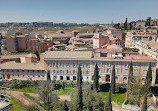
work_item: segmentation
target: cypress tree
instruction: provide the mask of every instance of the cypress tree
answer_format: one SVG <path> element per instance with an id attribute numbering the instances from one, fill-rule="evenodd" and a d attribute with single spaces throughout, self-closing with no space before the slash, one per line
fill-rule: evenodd
<path id="1" fill-rule="evenodd" d="M 127 24 L 127 17 L 126 20 L 124 24 L 124 28 L 126 31 L 128 27 Z"/>
<path id="2" fill-rule="evenodd" d="M 98 91 L 99 87 L 99 76 L 98 65 L 96 63 L 95 67 L 93 79 L 94 80 L 93 85 L 93 87 L 94 91 Z"/>
<path id="3" fill-rule="evenodd" d="M 129 69 L 128 80 L 127 94 L 127 101 L 128 99 L 130 95 L 129 95 L 131 90 L 133 86 L 132 87 L 133 77 L 133 66 L 132 61 L 131 61 Z"/>
<path id="4" fill-rule="evenodd" d="M 113 65 L 112 73 L 111 82 L 111 93 L 114 94 L 115 92 L 115 65 Z"/>
<path id="5" fill-rule="evenodd" d="M 130 22 L 130 30 L 132 30 L 132 22 Z"/>
<path id="6" fill-rule="evenodd" d="M 51 81 L 50 72 L 51 71 L 47 71 L 47 82 L 50 82 Z"/>
<path id="7" fill-rule="evenodd" d="M 144 96 L 144 100 L 142 106 L 141 111 L 147 111 L 147 92 Z"/>
<path id="8" fill-rule="evenodd" d="M 82 74 L 81 67 L 78 68 L 77 82 L 77 95 L 76 104 L 75 111 L 81 111 L 83 106 L 83 102 L 82 98 L 83 100 L 82 95 Z"/>
<path id="9" fill-rule="evenodd" d="M 111 98 L 111 88 L 109 91 L 109 95 L 108 102 L 106 104 L 104 111 L 112 111 L 112 107 Z"/>
<path id="10" fill-rule="evenodd" d="M 147 92 L 150 87 L 152 82 L 152 73 L 151 64 L 150 64 L 148 69 L 145 82 L 144 87 L 145 88 L 147 89 Z"/>

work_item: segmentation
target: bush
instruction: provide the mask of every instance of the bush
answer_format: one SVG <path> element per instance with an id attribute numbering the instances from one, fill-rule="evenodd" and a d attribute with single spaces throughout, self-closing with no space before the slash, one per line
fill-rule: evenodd
<path id="1" fill-rule="evenodd" d="M 110 87 L 110 83 L 103 83 L 101 84 L 100 85 L 100 91 L 103 92 L 109 92 Z"/>
<path id="2" fill-rule="evenodd" d="M 158 86 L 151 86 L 151 92 L 156 96 L 158 96 Z"/>

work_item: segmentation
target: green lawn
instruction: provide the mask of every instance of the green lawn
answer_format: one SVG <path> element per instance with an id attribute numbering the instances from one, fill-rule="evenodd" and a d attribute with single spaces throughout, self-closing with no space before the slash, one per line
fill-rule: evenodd
<path id="1" fill-rule="evenodd" d="M 33 87 L 25 87 L 27 88 L 17 89 L 10 89 L 13 91 L 18 91 L 28 93 L 38 93 L 39 90 Z"/>
<path id="2" fill-rule="evenodd" d="M 61 89 L 53 91 L 56 95 L 70 95 L 71 93 L 74 89 L 72 87 L 68 87 L 68 88 L 63 89 L 65 90 Z"/>
<path id="3" fill-rule="evenodd" d="M 126 95 L 126 93 L 117 93 L 113 95 L 112 96 L 112 101 L 116 102 L 118 105 L 123 105 L 121 104 L 125 101 Z M 102 93 L 105 100 L 109 99 L 108 98 L 109 92 L 100 92 Z"/>
<path id="4" fill-rule="evenodd" d="M 26 111 L 26 108 L 22 106 L 20 102 L 14 98 L 12 97 L 13 110 L 11 111 Z"/>

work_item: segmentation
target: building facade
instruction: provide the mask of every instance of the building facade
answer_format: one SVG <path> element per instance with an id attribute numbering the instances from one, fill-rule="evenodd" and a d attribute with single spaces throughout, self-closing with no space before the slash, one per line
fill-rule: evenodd
<path id="1" fill-rule="evenodd" d="M 51 79 L 56 80 L 76 80 L 78 68 L 80 66 L 82 70 L 83 80 L 86 81 L 92 81 L 92 76 L 94 75 L 94 71 L 95 65 L 97 62 L 99 69 L 99 74 L 100 76 L 99 81 L 102 82 L 111 82 L 111 73 L 113 65 L 115 65 L 116 71 L 116 82 L 119 83 L 126 83 L 128 79 L 129 66 L 131 61 L 133 62 L 134 74 L 141 77 L 144 81 L 146 76 L 149 64 L 150 63 L 151 63 L 152 69 L 152 74 L 153 78 L 152 83 L 155 84 L 156 76 L 156 61 L 155 61 L 148 57 L 139 55 L 140 54 L 130 54 L 132 53 L 127 54 L 123 54 L 120 52 L 116 53 L 116 51 L 111 51 L 111 53 L 108 52 L 112 49 L 107 50 L 109 51 L 102 50 L 104 51 L 99 51 L 95 52 L 95 54 L 91 51 L 58 51 L 46 52 L 44 59 L 45 69 L 46 71 L 50 71 L 51 75 Z"/>

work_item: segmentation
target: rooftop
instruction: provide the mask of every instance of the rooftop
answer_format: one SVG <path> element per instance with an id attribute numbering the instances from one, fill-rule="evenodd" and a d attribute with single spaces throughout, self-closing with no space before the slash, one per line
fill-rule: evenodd
<path id="1" fill-rule="evenodd" d="M 14 61 L 10 62 L 8 62 L 1 64 L 0 65 L 1 69 L 16 69 L 21 70 L 19 69 L 24 70 L 44 70 L 44 65 L 40 63 L 17 63 Z"/>
<path id="2" fill-rule="evenodd" d="M 76 59 L 87 59 L 85 58 L 89 59 L 87 58 L 92 58 L 92 51 L 47 51 L 45 55 L 45 59 L 54 59 L 52 58 L 57 59 L 61 59 L 59 58 L 63 59 L 67 59 L 71 58 Z"/>
<path id="3" fill-rule="evenodd" d="M 30 54 L 16 54 L 12 55 L 6 55 L 0 56 L 0 59 L 11 59 L 23 57 L 30 57 Z M 35 54 L 31 54 L 31 56 L 37 58 Z"/>

